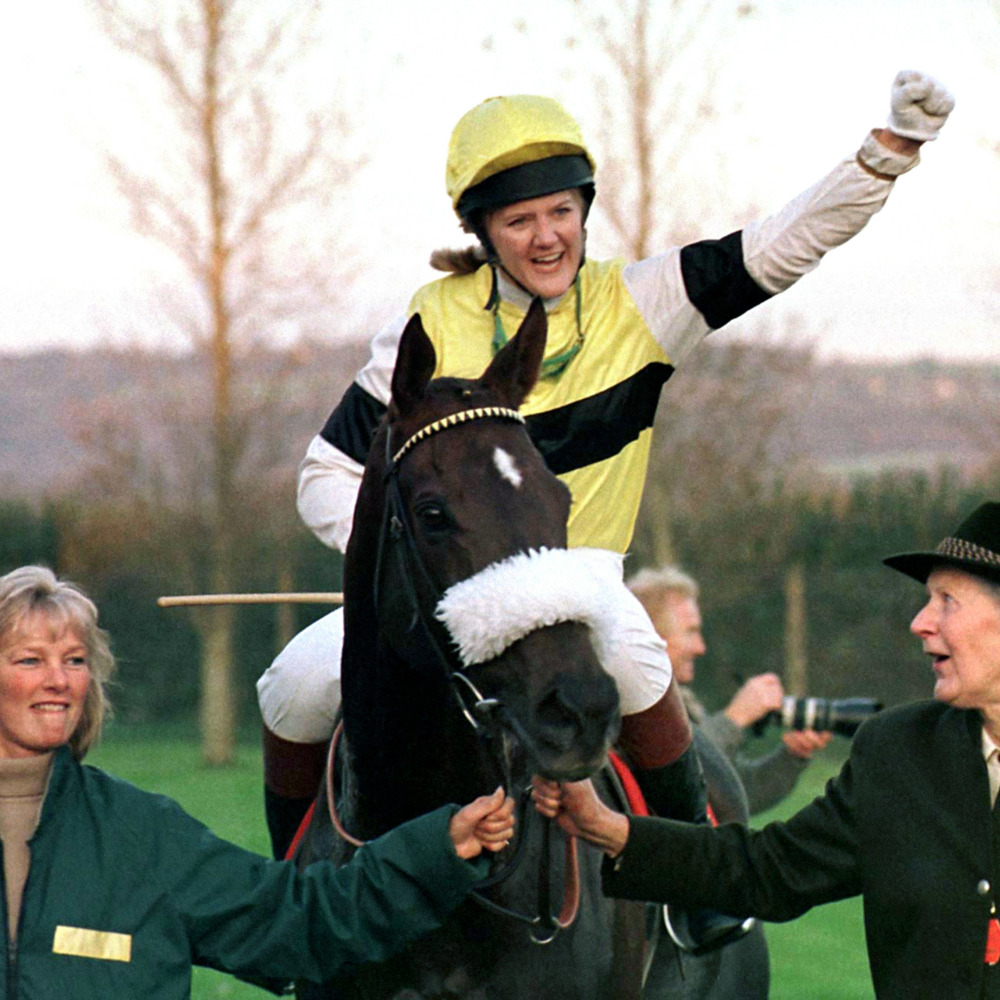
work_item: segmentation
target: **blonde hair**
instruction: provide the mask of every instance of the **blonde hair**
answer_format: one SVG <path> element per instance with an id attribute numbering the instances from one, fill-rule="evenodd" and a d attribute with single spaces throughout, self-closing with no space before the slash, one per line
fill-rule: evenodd
<path id="1" fill-rule="evenodd" d="M 640 602 L 651 617 L 660 606 L 663 599 L 668 596 L 697 599 L 699 595 L 698 583 L 688 574 L 675 565 L 668 565 L 658 568 L 645 568 L 640 570 L 626 581 L 626 585 Z"/>
<path id="2" fill-rule="evenodd" d="M 110 713 L 110 703 L 105 689 L 116 666 L 108 636 L 98 625 L 98 611 L 94 604 L 76 584 L 58 579 L 50 569 L 40 566 L 26 566 L 12 571 L 0 578 L 0 649 L 5 648 L 35 615 L 42 615 L 55 636 L 69 630 L 77 636 L 87 649 L 90 680 L 80 721 L 69 740 L 69 747 L 76 758 L 80 761 L 99 738 L 104 720 Z"/>
<path id="3" fill-rule="evenodd" d="M 429 261 L 430 266 L 439 271 L 459 275 L 471 274 L 478 270 L 487 260 L 486 250 L 479 245 L 462 248 L 443 248 L 432 251 Z"/>

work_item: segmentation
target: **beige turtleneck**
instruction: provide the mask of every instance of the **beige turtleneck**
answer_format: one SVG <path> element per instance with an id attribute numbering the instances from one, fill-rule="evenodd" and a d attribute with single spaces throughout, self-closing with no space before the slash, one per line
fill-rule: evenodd
<path id="1" fill-rule="evenodd" d="M 23 891 L 30 864 L 30 852 L 28 843 L 37 826 L 52 760 L 52 753 L 27 758 L 0 759 L 0 839 L 2 839 L 9 936 L 11 941 L 16 939 Z"/>

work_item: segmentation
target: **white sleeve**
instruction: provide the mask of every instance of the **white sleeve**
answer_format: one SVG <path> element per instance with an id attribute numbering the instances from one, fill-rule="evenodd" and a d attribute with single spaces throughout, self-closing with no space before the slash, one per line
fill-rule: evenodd
<path id="1" fill-rule="evenodd" d="M 345 552 L 352 526 L 354 509 L 363 473 L 362 466 L 318 435 L 312 439 L 299 469 L 297 497 L 297 509 L 303 521 L 322 543 L 341 552 Z"/>
<path id="2" fill-rule="evenodd" d="M 681 269 L 681 248 L 675 247 L 668 251 L 629 265 L 624 270 L 623 279 L 648 327 L 674 367 L 712 330 L 710 326 L 691 300 L 686 289 Z"/>
<path id="3" fill-rule="evenodd" d="M 744 227 L 742 235 L 744 262 L 747 272 L 764 291 L 774 294 L 785 290 L 818 265 L 824 255 L 857 234 L 882 207 L 889 195 L 895 176 L 915 165 L 916 158 L 893 153 L 869 136 L 858 155 L 842 162 L 830 173 L 772 216 Z M 867 169 L 860 163 L 862 159 L 871 166 Z"/>
<path id="4" fill-rule="evenodd" d="M 841 162 L 829 174 L 770 217 L 750 224 L 742 231 L 738 250 L 722 246 L 729 241 L 709 241 L 671 250 L 625 267 L 624 281 L 649 329 L 675 365 L 709 332 L 757 303 L 749 299 L 740 307 L 741 292 L 736 291 L 729 313 L 711 323 L 704 317 L 716 300 L 726 300 L 737 272 L 760 290 L 759 300 L 787 289 L 805 274 L 814 269 L 825 254 L 857 234 L 886 201 L 895 177 L 913 167 L 919 158 L 895 153 L 883 146 L 870 133 L 856 156 Z M 729 274 L 714 265 L 707 268 L 702 288 L 688 288 L 682 268 L 682 254 L 691 254 L 690 262 L 713 254 L 731 257 Z"/>
<path id="5" fill-rule="evenodd" d="M 387 406 L 391 393 L 391 382 L 400 340 L 409 317 L 405 314 L 396 317 L 381 328 L 370 344 L 370 358 L 354 381 L 370 395 Z"/>
<path id="6" fill-rule="evenodd" d="M 321 435 L 312 439 L 299 469 L 297 496 L 297 508 L 303 521 L 325 545 L 345 552 L 352 526 L 354 509 L 364 469 L 363 465 Z M 388 323 L 372 341 L 370 358 L 355 380 L 355 386 L 380 403 L 387 406 L 391 391 L 391 380 L 399 342 L 407 317 L 401 316 Z"/>

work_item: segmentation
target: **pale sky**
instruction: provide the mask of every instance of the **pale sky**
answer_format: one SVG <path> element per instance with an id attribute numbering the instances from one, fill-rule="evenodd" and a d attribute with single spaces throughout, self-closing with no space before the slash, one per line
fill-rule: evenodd
<path id="1" fill-rule="evenodd" d="M 939 141 L 925 146 L 922 165 L 898 182 L 886 208 L 857 239 L 833 254 L 797 287 L 764 307 L 763 320 L 779 327 L 787 314 L 796 314 L 823 356 L 899 359 L 921 355 L 1000 360 L 1000 30 L 1000 0 L 756 0 L 756 15 L 741 19 L 727 45 L 722 94 L 732 94 L 732 115 L 713 124 L 728 156 L 699 167 L 733 202 L 705 225 L 704 237 L 720 236 L 743 223 L 752 204 L 775 210 L 857 147 L 869 128 L 885 123 L 891 79 L 899 68 L 931 71 L 954 92 L 958 104 Z M 403 308 L 415 287 L 434 276 L 425 263 L 430 248 L 460 241 L 442 185 L 448 134 L 460 114 L 482 99 L 497 93 L 538 92 L 557 96 L 587 126 L 593 50 L 585 44 L 569 50 L 562 39 L 578 29 L 567 0 L 433 0 L 368 0 L 364 3 L 328 2 L 331 94 L 338 85 L 356 111 L 371 164 L 350 194 L 350 233 L 365 275 L 349 293 L 366 324 Z M 7 95 L 5 150 L 0 162 L 0 188 L 6 198 L 0 268 L 0 352 L 28 351 L 59 345 L 83 347 L 117 337 L 171 267 L 158 251 L 128 233 L 94 156 L 95 137 L 108 136 L 120 151 L 142 138 L 126 67 L 108 57 L 77 0 L 35 0 L 9 10 L 0 43 L 0 80 Z M 595 221 L 588 250 L 592 256 L 613 256 L 619 251 Z"/>

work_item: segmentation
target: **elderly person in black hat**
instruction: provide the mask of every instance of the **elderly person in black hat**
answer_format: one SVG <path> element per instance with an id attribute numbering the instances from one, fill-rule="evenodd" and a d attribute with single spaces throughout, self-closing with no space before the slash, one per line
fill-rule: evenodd
<path id="1" fill-rule="evenodd" d="M 535 798 L 539 810 L 605 849 L 604 888 L 609 895 L 715 908 L 737 915 L 787 921 L 822 903 L 862 894 L 868 954 L 876 996 L 881 1000 L 1000 998 L 1000 813 L 994 814 L 1000 771 L 1000 502 L 983 504 L 932 552 L 907 553 L 886 558 L 885 564 L 926 584 L 928 600 L 910 625 L 930 659 L 935 678 L 934 699 L 894 708 L 867 721 L 854 738 L 848 762 L 819 798 L 786 821 L 753 832 L 733 823 L 715 829 L 653 818 L 627 818 L 600 805 L 588 782 L 562 786 L 536 779 Z"/>

